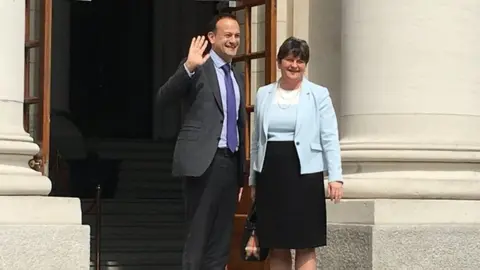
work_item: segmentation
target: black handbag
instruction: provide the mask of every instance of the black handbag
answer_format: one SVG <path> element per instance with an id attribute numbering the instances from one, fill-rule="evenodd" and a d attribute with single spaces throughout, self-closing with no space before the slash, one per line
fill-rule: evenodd
<path id="1" fill-rule="evenodd" d="M 256 232 L 256 225 L 257 217 L 255 201 L 252 205 L 251 211 L 248 215 L 245 223 L 242 241 L 241 255 L 243 260 L 248 261 L 263 261 L 267 258 L 269 253 L 269 248 L 261 248 Z"/>

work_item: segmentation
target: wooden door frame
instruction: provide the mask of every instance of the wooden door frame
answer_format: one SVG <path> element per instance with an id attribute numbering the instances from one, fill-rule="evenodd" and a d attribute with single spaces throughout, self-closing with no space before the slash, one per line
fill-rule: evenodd
<path id="1" fill-rule="evenodd" d="M 236 11 L 244 10 L 245 53 L 234 58 L 232 62 L 244 62 L 245 90 L 245 94 L 247 114 L 247 125 L 245 131 L 245 148 L 247 160 L 247 167 L 250 167 L 251 118 L 256 106 L 252 105 L 251 89 L 251 66 L 252 60 L 265 58 L 265 85 L 276 81 L 276 53 L 277 15 L 276 0 L 244 0 L 242 5 L 230 9 Z M 265 49 L 261 51 L 252 52 L 251 45 L 252 42 L 251 27 L 252 20 L 251 15 L 252 8 L 261 5 L 265 5 Z M 243 197 L 239 206 L 238 217 L 245 217 L 250 207 L 250 194 L 248 186 L 248 174 L 245 180 L 245 186 L 248 192 L 244 192 Z"/>
<path id="2" fill-rule="evenodd" d="M 233 12 L 244 11 L 244 36 L 245 52 L 234 58 L 233 62 L 244 62 L 245 92 L 247 115 L 247 125 L 245 129 L 245 148 L 247 160 L 247 172 L 249 172 L 250 162 L 251 124 L 251 118 L 256 106 L 252 105 L 251 89 L 251 68 L 252 60 L 265 58 L 265 84 L 269 84 L 276 81 L 276 73 L 277 69 L 276 65 L 277 15 L 277 11 L 276 0 L 244 0 L 238 1 L 237 7 L 227 8 L 225 11 Z M 268 263 L 251 263 L 243 262 L 240 257 L 241 240 L 243 231 L 244 223 L 251 206 L 250 189 L 248 186 L 248 173 L 244 180 L 245 185 L 243 194 L 235 215 L 230 258 L 228 269 L 233 270 L 248 269 L 252 270 L 269 269 Z M 252 17 L 252 8 L 261 5 L 265 5 L 265 49 L 261 51 L 252 52 L 252 33 L 251 29 Z"/>
<path id="3" fill-rule="evenodd" d="M 40 147 L 40 152 L 28 163 L 32 168 L 41 172 L 45 175 L 48 175 L 50 139 L 50 117 L 51 95 L 51 46 L 52 24 L 52 0 L 35 0 L 40 2 L 40 20 L 38 20 L 40 24 L 40 39 L 30 39 L 30 27 L 31 21 L 30 14 L 31 0 L 23 0 L 25 3 L 25 44 L 24 103 L 24 127 L 27 132 L 31 132 L 29 122 L 30 113 L 28 108 L 36 103 L 39 107 L 38 123 L 38 132 L 33 134 L 34 140 Z M 37 95 L 32 95 L 30 87 L 30 51 L 34 48 L 39 48 L 39 69 L 39 91 Z"/>
<path id="4" fill-rule="evenodd" d="M 231 12 L 244 11 L 245 53 L 235 57 L 234 56 L 233 63 L 244 62 L 245 89 L 246 107 L 248 115 L 248 120 L 245 137 L 247 138 L 245 148 L 247 160 L 250 160 L 250 117 L 254 110 L 254 105 L 252 105 L 251 90 L 251 64 L 252 60 L 264 58 L 265 60 L 265 85 L 276 81 L 276 55 L 277 21 L 277 13 L 276 0 L 242 0 L 237 7 L 225 9 Z M 252 20 L 251 15 L 252 7 L 265 5 L 265 49 L 261 51 L 252 52 L 251 45 L 252 40 L 251 31 L 251 24 Z"/>

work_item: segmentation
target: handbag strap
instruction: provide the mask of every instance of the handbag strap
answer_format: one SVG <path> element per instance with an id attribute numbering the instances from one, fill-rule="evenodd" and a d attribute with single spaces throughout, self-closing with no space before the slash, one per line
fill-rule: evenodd
<path id="1" fill-rule="evenodd" d="M 256 222 L 257 215 L 256 212 L 256 205 L 255 200 L 252 204 L 251 208 L 247 216 L 247 221 L 252 224 L 255 224 Z"/>

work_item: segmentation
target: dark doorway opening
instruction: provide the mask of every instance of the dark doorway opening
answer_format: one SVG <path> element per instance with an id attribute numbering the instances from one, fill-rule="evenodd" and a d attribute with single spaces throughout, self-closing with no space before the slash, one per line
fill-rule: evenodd
<path id="1" fill-rule="evenodd" d="M 151 138 L 152 128 L 152 45 L 152 7 L 153 0 L 102 0 L 89 2 L 73 2 L 71 6 L 71 37 L 70 56 L 71 60 L 70 79 L 70 106 L 72 114 L 85 137 L 108 138 Z"/>
<path id="2" fill-rule="evenodd" d="M 207 23 L 216 12 L 216 2 L 198 2 L 191 0 L 164 1 L 160 0 L 95 0 L 91 1 L 72 1 L 70 7 L 70 60 L 69 119 L 80 131 L 85 141 L 94 141 L 93 146 L 106 141 L 116 141 L 119 149 L 108 149 L 116 155 L 102 155 L 102 150 L 89 146 L 87 158 L 62 160 L 68 170 L 65 177 L 69 191 L 60 194 L 83 198 L 95 197 L 96 187 L 100 182 L 103 188 L 103 196 L 109 198 L 115 197 L 120 165 L 125 159 L 122 154 L 128 150 L 120 144 L 130 141 L 153 141 L 153 125 L 156 106 L 152 100 L 154 89 L 160 86 L 175 70 L 187 51 L 192 36 L 201 34 Z M 175 118 L 180 116 L 163 114 L 162 116 Z"/>

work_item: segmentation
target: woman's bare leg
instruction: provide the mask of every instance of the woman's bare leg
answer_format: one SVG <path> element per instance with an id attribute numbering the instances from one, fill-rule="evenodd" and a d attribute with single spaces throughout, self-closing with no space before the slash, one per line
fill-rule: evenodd
<path id="1" fill-rule="evenodd" d="M 296 250 L 295 255 L 295 269 L 298 270 L 315 270 L 317 269 L 316 264 L 316 258 L 315 249 L 311 248 L 313 249 L 304 249 Z"/>
<path id="2" fill-rule="evenodd" d="M 270 270 L 291 270 L 292 268 L 292 259 L 291 255 L 290 250 L 286 249 L 272 249 L 269 254 Z"/>

